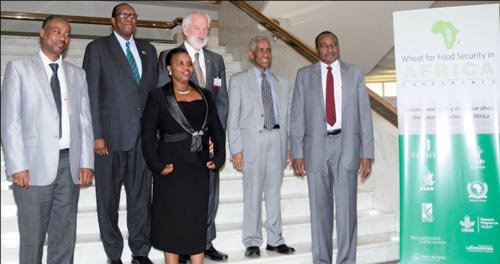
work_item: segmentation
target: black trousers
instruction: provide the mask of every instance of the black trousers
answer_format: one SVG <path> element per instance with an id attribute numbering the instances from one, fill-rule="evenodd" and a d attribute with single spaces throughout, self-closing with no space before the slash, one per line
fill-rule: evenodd
<path id="1" fill-rule="evenodd" d="M 96 155 L 95 162 L 95 179 L 98 219 L 101 238 L 107 257 L 112 260 L 120 259 L 123 251 L 123 237 L 118 225 L 120 196 L 122 184 L 125 188 L 127 208 L 128 243 L 131 251 L 134 256 L 148 256 L 151 247 L 150 242 L 150 218 L 152 175 L 143 157 L 142 149 L 140 139 L 131 151 L 117 151 L 111 152 L 106 156 L 100 156 Z"/>

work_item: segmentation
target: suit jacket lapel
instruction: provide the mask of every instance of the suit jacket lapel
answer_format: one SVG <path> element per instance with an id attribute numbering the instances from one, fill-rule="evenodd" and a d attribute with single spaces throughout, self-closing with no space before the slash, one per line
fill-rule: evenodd
<path id="1" fill-rule="evenodd" d="M 278 112 L 281 114 L 282 111 L 279 109 L 282 109 L 282 106 L 283 90 L 278 79 L 276 77 L 272 72 L 270 72 L 270 76 L 271 76 L 275 91 L 276 91 L 277 98 L 278 102 L 274 102 L 278 104 Z"/>
<path id="2" fill-rule="evenodd" d="M 250 90 L 252 94 L 257 100 L 259 102 L 259 106 L 263 109 L 263 103 L 261 94 L 260 83 L 258 82 L 258 78 L 257 78 L 253 69 L 253 67 L 251 67 L 247 72 L 247 76 L 248 80 L 247 85 L 248 83 L 248 90 Z"/>
<path id="3" fill-rule="evenodd" d="M 38 86 L 42 89 L 42 92 L 48 99 L 54 109 L 56 109 L 56 106 L 54 96 L 50 85 L 50 81 L 47 77 L 47 75 L 44 67 L 43 62 L 39 55 L 37 54 L 32 57 L 32 63 L 34 70 L 36 76 L 33 76 L 38 83 L 41 79 L 42 84 Z"/>
<path id="4" fill-rule="evenodd" d="M 213 76 L 212 61 L 212 59 L 210 55 L 206 52 L 205 48 L 202 49 L 204 54 L 205 64 L 206 73 L 204 77 L 205 77 L 206 88 L 210 90 L 211 88 L 212 90 L 213 78 L 217 76 Z"/>
<path id="5" fill-rule="evenodd" d="M 143 59 L 147 56 L 147 53 L 145 49 L 142 44 L 143 44 L 142 42 L 137 40 L 138 39 L 134 39 L 138 50 L 139 56 L 141 58 L 142 70 L 142 74 L 140 82 L 141 85 L 142 83 L 144 74 L 149 71 L 151 70 L 148 68 L 146 68 L 150 65 L 144 62 L 147 60 Z"/>
<path id="6" fill-rule="evenodd" d="M 112 56 L 114 61 L 115 61 L 119 64 L 117 70 L 121 69 L 125 70 L 125 71 L 131 80 L 132 84 L 136 84 L 136 82 L 132 72 L 132 70 L 124 53 L 122 48 L 113 33 L 108 38 L 110 53 Z"/>
<path id="7" fill-rule="evenodd" d="M 345 87 L 350 87 L 350 84 L 354 81 L 350 78 L 352 77 L 349 73 L 349 69 L 346 64 L 345 64 L 340 61 L 339 62 L 340 70 L 342 82 L 342 88 L 341 86 L 342 92 L 342 113 L 345 113 L 346 107 L 348 104 L 347 100 L 349 99 L 351 91 L 348 89 L 342 89 Z M 341 119 L 344 120 L 344 118 Z"/>
<path id="8" fill-rule="evenodd" d="M 311 71 L 311 80 L 312 86 L 314 90 L 312 91 L 314 96 L 320 99 L 320 103 L 322 108 L 322 113 L 326 116 L 325 102 L 323 90 L 322 85 L 321 66 L 320 62 L 317 62 L 313 67 Z"/>
<path id="9" fill-rule="evenodd" d="M 74 108 L 76 103 L 76 93 L 74 88 L 78 86 L 75 82 L 75 79 L 73 78 L 74 74 L 72 74 L 72 70 L 69 66 L 68 68 L 63 60 L 62 64 L 64 64 L 65 75 L 67 91 L 68 95 L 68 110 L 70 118 L 70 124 L 73 119 L 72 117 L 71 119 L 72 110 L 77 108 Z"/>

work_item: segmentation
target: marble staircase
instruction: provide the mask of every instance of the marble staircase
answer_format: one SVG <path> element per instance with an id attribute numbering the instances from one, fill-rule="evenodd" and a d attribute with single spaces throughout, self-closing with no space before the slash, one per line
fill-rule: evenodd
<path id="1" fill-rule="evenodd" d="M 248 264 L 257 263 L 278 263 L 301 264 L 312 263 L 308 192 L 306 180 L 295 177 L 290 169 L 286 170 L 282 191 L 282 201 L 283 233 L 287 244 L 294 247 L 297 252 L 293 255 L 282 255 L 265 251 L 265 241 L 261 251 L 261 257 L 257 259 L 249 259 L 244 256 L 244 247 L 241 241 L 241 229 L 243 213 L 242 194 L 242 175 L 232 168 L 232 164 L 227 159 L 225 168 L 221 171 L 220 196 L 220 205 L 216 221 L 218 233 L 214 243 L 215 247 L 229 255 L 228 263 Z M 397 229 L 397 217 L 395 213 L 379 210 L 374 206 L 374 192 L 358 190 L 358 263 L 378 263 L 398 260 L 399 243 Z M 75 263 L 106 263 L 106 257 L 99 237 L 94 186 L 81 188 L 78 212 L 77 241 L 75 253 Z M 18 263 L 18 253 L 19 239 L 16 212 L 17 211 L 10 185 L 6 178 L 2 151 L 1 185 L 1 263 Z M 35 54 L 39 49 L 39 39 L 35 37 L 1 36 L 1 78 L 3 83 L 5 67 L 8 61 L 24 56 Z M 225 47 L 219 46 L 217 36 L 211 36 L 207 47 L 225 57 L 227 82 L 233 73 L 241 71 L 241 62 L 234 61 L 232 55 L 226 52 Z M 90 40 L 73 38 L 65 59 L 81 66 L 85 47 Z M 119 222 L 124 238 L 127 240 L 125 196 L 122 190 Z M 149 257 L 156 263 L 164 263 L 162 252 L 152 249 Z M 160 51 L 178 46 L 178 44 L 151 43 Z M 126 264 L 131 262 L 131 254 L 126 242 L 122 258 Z M 217 263 L 208 260 L 204 263 L 212 264 Z"/>

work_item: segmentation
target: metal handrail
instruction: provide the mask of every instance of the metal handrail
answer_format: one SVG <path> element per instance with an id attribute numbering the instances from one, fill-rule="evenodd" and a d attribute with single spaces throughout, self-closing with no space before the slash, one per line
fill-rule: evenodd
<path id="1" fill-rule="evenodd" d="M 252 18 L 272 33 L 279 38 L 313 64 L 319 59 L 316 53 L 308 46 L 302 42 L 296 37 L 268 18 L 260 12 L 244 1 L 229 1 L 234 5 Z M 372 109 L 383 117 L 392 124 L 397 127 L 397 109 L 386 100 L 368 88 L 368 92 Z"/>
<path id="2" fill-rule="evenodd" d="M 16 20 L 37 21 L 43 21 L 49 14 L 33 13 L 19 12 L 1 11 L 1 19 L 12 19 Z M 97 17 L 78 16 L 68 15 L 60 15 L 67 19 L 71 23 L 89 24 L 104 25 L 111 25 L 111 18 Z M 156 21 L 142 20 L 137 20 L 137 27 L 143 27 L 165 29 L 172 29 L 178 25 L 177 19 L 173 22 Z M 181 23 L 182 23 L 182 18 L 180 19 Z"/>
<path id="3" fill-rule="evenodd" d="M 42 21 L 50 14 L 20 12 L 1 11 L 1 19 L 23 20 L 28 21 Z M 172 29 L 179 25 L 182 25 L 183 17 L 178 17 L 171 22 L 165 21 L 137 20 L 137 27 L 155 28 L 162 29 Z M 67 19 L 71 23 L 86 24 L 107 25 L 111 25 L 111 19 L 103 17 L 76 16 L 70 15 L 60 15 Z M 218 20 L 212 20 L 210 26 L 212 28 L 218 28 Z"/>

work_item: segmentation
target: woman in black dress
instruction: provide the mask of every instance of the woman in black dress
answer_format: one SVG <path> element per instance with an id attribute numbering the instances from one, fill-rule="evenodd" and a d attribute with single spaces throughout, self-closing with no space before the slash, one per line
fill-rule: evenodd
<path id="1" fill-rule="evenodd" d="M 190 81 L 193 70 L 192 62 L 187 52 L 181 48 L 176 48 L 169 53 L 166 59 L 166 67 L 171 77 L 171 82 L 150 92 L 143 115 L 142 132 L 143 153 L 150 169 L 154 172 L 151 232 L 151 242 L 152 246 L 164 252 L 165 260 L 170 264 L 177 264 L 179 255 L 190 255 L 192 264 L 203 263 L 204 253 L 206 242 L 206 228 L 208 209 L 209 181 L 209 170 L 218 170 L 225 162 L 225 134 L 218 117 L 210 92 L 205 89 L 198 87 Z M 213 157 L 209 152 L 209 138 L 213 143 Z"/>

